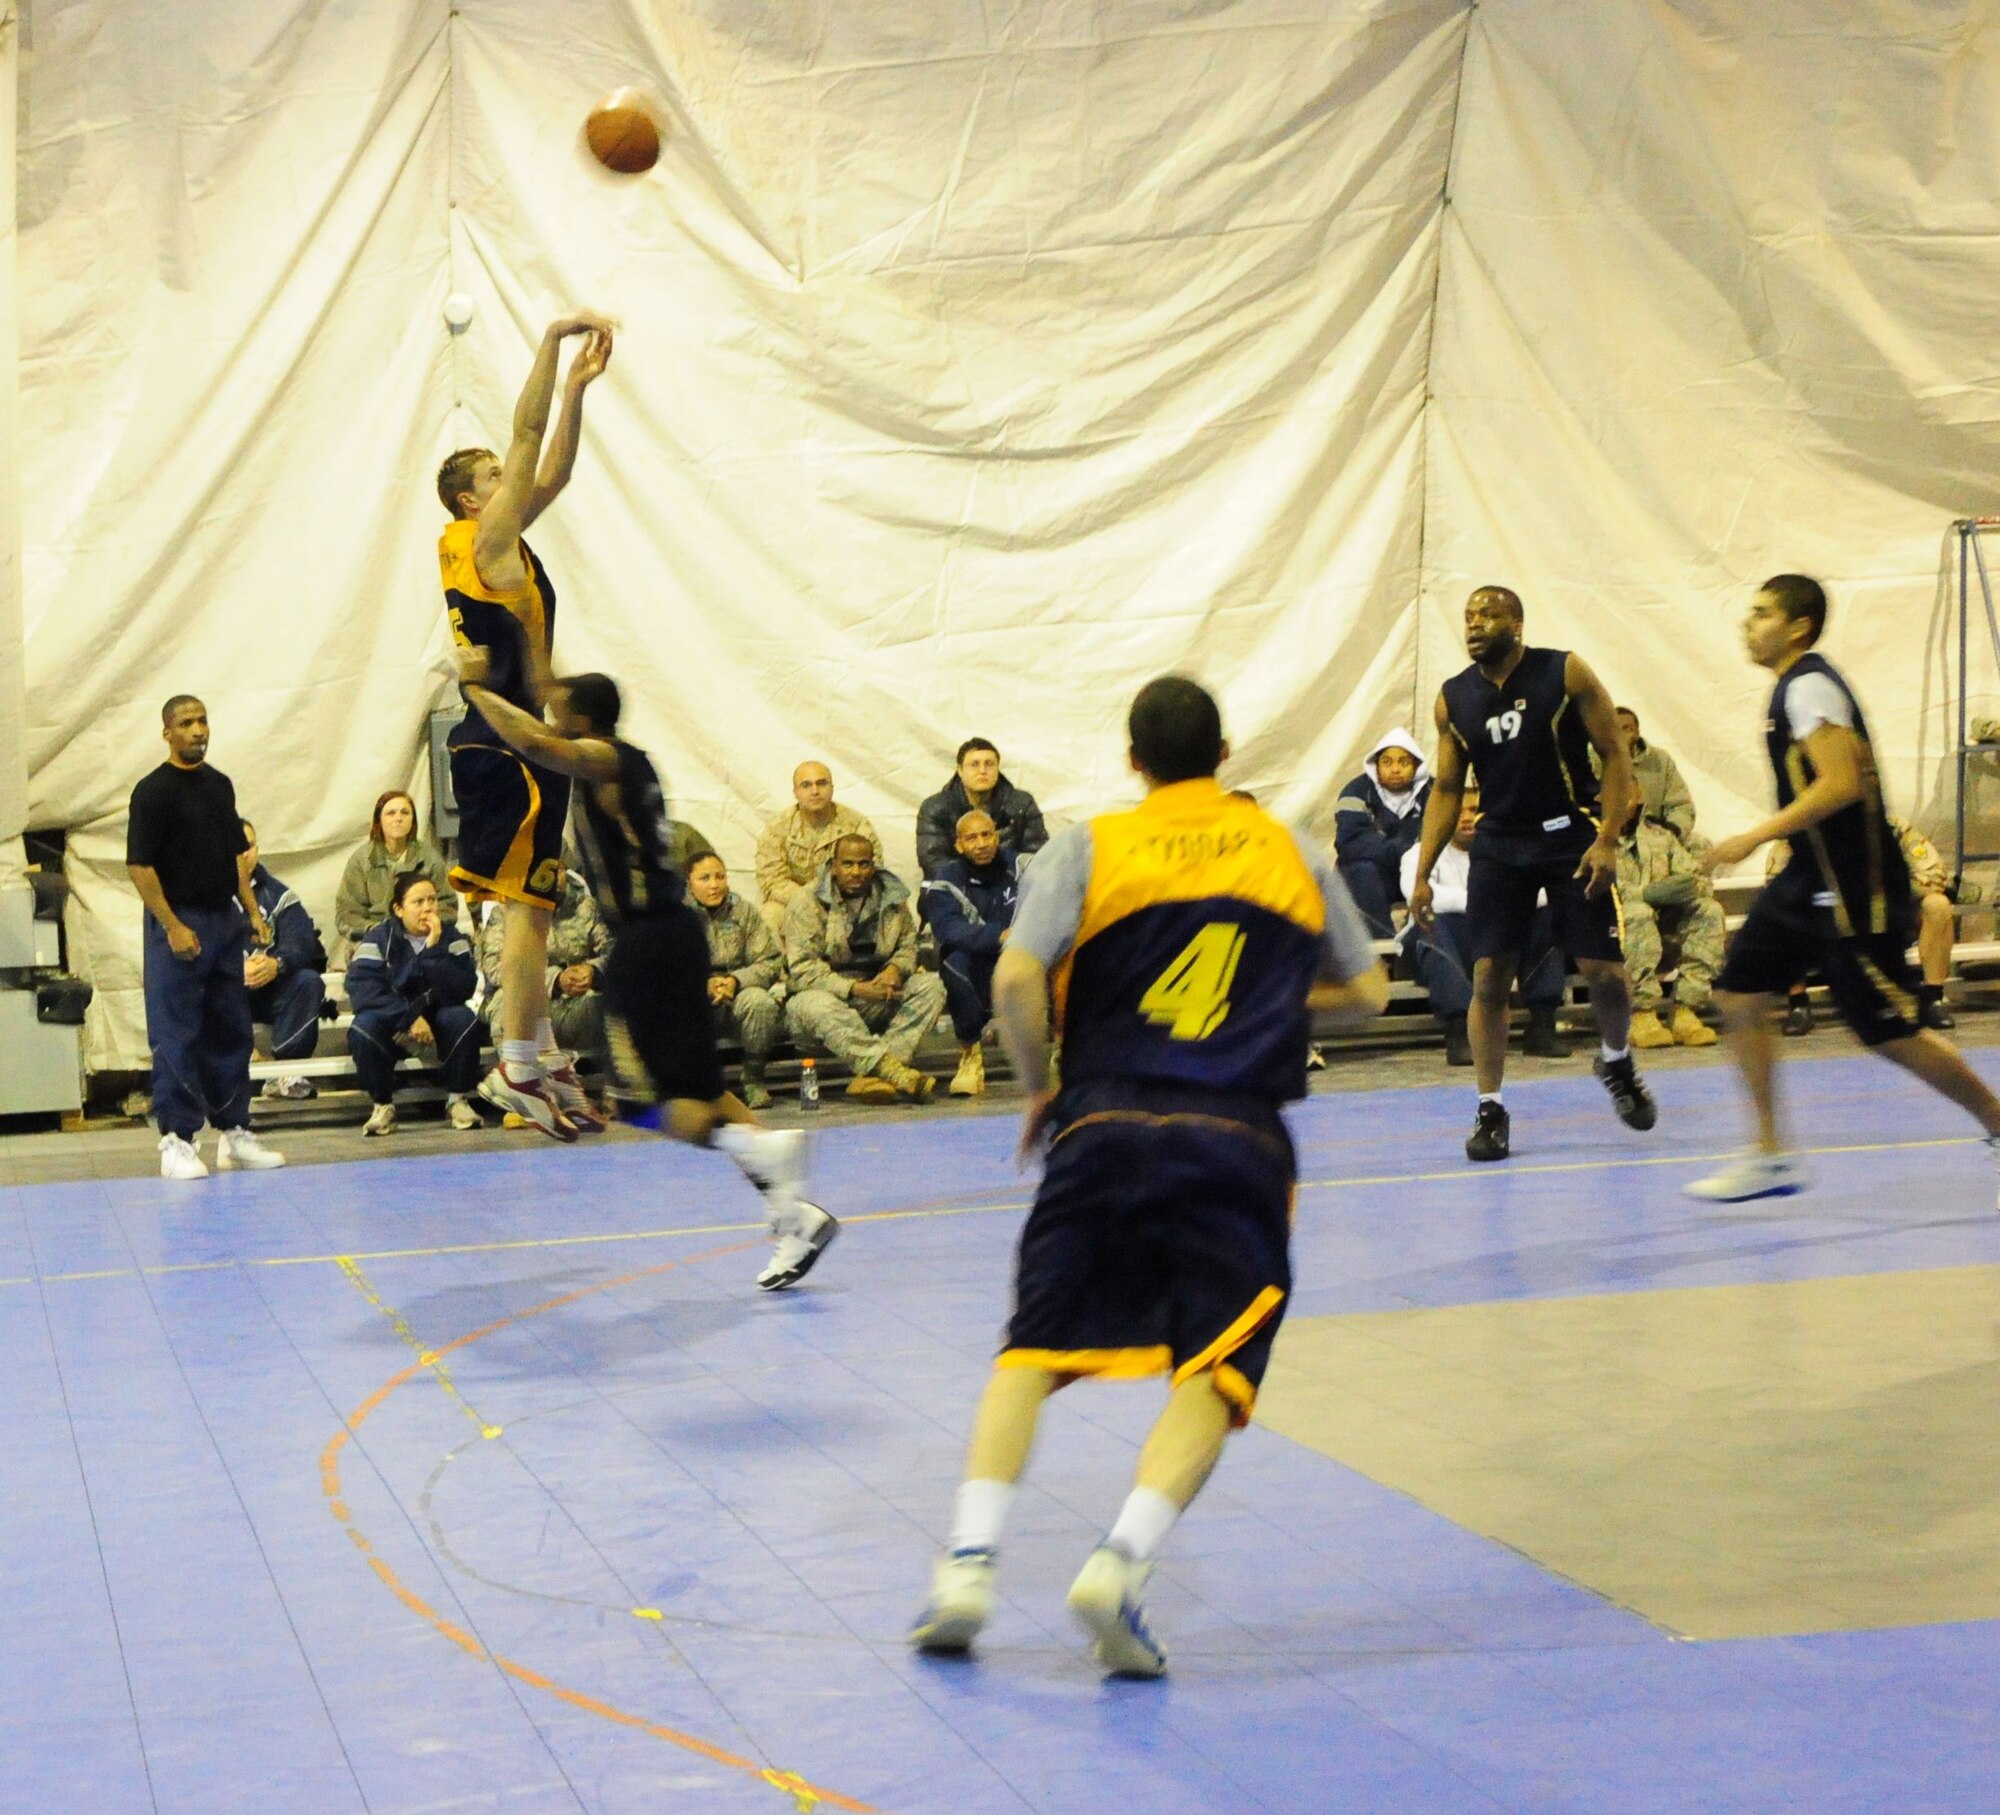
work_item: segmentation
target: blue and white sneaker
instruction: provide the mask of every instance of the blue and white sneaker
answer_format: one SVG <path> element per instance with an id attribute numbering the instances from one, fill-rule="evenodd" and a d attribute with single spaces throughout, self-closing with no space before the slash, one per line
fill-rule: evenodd
<path id="1" fill-rule="evenodd" d="M 1168 1658 L 1147 1627 L 1140 1598 L 1154 1566 L 1137 1562 L 1107 1543 L 1093 1551 L 1067 1593 L 1069 1608 L 1093 1637 L 1095 1656 L 1110 1676 L 1154 1679 L 1165 1674 Z"/>
<path id="2" fill-rule="evenodd" d="M 1682 1194 L 1702 1201 L 1732 1203 L 1767 1197 L 1793 1195 L 1805 1189 L 1811 1180 L 1807 1168 L 1796 1156 L 1750 1152 L 1731 1162 L 1720 1172 L 1684 1185 Z"/>
<path id="3" fill-rule="evenodd" d="M 930 1597 L 907 1636 L 911 1645 L 925 1654 L 962 1655 L 968 1651 L 991 1611 L 996 1558 L 993 1548 L 969 1547 L 947 1553 L 935 1562 Z"/>

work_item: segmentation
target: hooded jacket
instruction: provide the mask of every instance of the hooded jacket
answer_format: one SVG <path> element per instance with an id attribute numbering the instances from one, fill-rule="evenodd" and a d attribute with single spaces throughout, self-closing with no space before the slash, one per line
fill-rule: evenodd
<path id="1" fill-rule="evenodd" d="M 352 951 L 346 976 L 347 995 L 355 1013 L 392 1019 L 399 1031 L 441 1007 L 468 1002 L 477 987 L 478 975 L 471 942 L 463 930 L 445 923 L 429 944 L 420 948 L 394 915 L 371 929 Z"/>
<path id="2" fill-rule="evenodd" d="M 846 1000 L 855 981 L 869 979 L 893 962 L 907 982 L 917 971 L 917 922 L 907 886 L 890 871 L 878 870 L 867 892 L 853 902 L 841 895 L 830 867 L 811 890 L 801 891 L 787 905 L 784 932 L 785 956 L 792 996 L 817 988 Z"/>
<path id="3" fill-rule="evenodd" d="M 1014 916 L 1017 903 L 1017 859 L 1003 849 L 992 864 L 978 869 L 962 856 L 954 856 L 936 876 L 922 883 L 919 906 L 925 922 L 933 929 L 941 955 L 956 950 L 985 954 L 997 953 Z"/>
<path id="4" fill-rule="evenodd" d="M 946 864 L 956 857 L 956 830 L 958 819 L 973 808 L 962 780 L 955 772 L 943 789 L 924 800 L 919 808 L 916 839 L 920 875 L 925 881 L 939 875 Z M 994 819 L 1001 851 L 1019 857 L 1029 856 L 1047 845 L 1049 837 L 1039 806 L 1032 795 L 1016 786 L 1001 772 L 988 799 L 979 808 Z"/>
<path id="5" fill-rule="evenodd" d="M 1337 864 L 1375 864 L 1395 875 L 1403 853 L 1418 842 L 1432 779 L 1419 742 L 1407 729 L 1399 726 L 1380 739 L 1370 752 L 1363 772 L 1345 786 L 1336 805 L 1335 843 Z M 1380 787 L 1377 762 L 1383 750 L 1400 747 L 1418 758 L 1412 786 L 1400 794 L 1389 794 Z"/>

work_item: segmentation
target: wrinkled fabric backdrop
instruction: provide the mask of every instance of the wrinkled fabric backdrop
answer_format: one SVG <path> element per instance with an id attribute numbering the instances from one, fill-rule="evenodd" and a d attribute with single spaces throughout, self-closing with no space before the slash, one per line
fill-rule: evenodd
<path id="1" fill-rule="evenodd" d="M 1831 648 L 1865 691 L 1898 804 L 1948 816 L 1947 524 L 2000 503 L 1993 364 L 2000 351 L 2000 53 L 1985 7 L 1916 0 L 1159 0 L 26 0 L 19 22 L 17 242 L 0 243 L 0 354 L 18 315 L 18 418 L 0 381 L 0 490 L 19 472 L 19 546 L 0 503 L 0 828 L 69 827 L 72 947 L 100 988 L 86 1041 L 93 1066 L 144 1064 L 137 904 L 122 870 L 126 796 L 159 756 L 159 702 L 196 691 L 269 860 L 321 915 L 381 788 L 427 784 L 426 714 L 447 689 L 432 475 L 451 446 L 502 442 L 533 344 L 551 314 L 589 305 L 623 324 L 610 376 L 592 391 L 576 482 L 534 537 L 559 586 L 558 665 L 617 673 L 676 802 L 747 873 L 756 831 L 814 755 L 909 868 L 915 810 L 969 732 L 988 734 L 1057 823 L 1128 798 L 1121 711 L 1139 679 L 1183 667 L 1221 693 L 1235 752 L 1228 779 L 1329 830 L 1331 794 L 1384 725 L 1428 722 L 1471 585 L 1504 580 L 1527 599 L 1531 640 L 1578 647 L 1681 761 L 1712 830 L 1742 826 L 1763 804 L 1760 683 L 1736 641 L 1748 590 L 1774 568 L 1819 572 L 1837 589 Z M 578 128 L 596 98 L 629 81 L 657 95 L 670 130 L 656 171 L 621 180 L 589 161 Z M 462 336 L 439 313 L 455 288 L 477 304 Z"/>

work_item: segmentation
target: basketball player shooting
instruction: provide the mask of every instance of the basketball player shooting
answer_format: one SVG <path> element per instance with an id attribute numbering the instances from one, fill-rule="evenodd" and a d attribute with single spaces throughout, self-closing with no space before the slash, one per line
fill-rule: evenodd
<path id="1" fill-rule="evenodd" d="M 458 449 L 438 472 L 438 495 L 453 518 L 440 537 L 439 556 L 447 613 L 456 647 L 489 650 L 486 684 L 497 697 L 540 719 L 550 684 L 556 590 L 523 535 L 568 485 L 577 455 L 585 390 L 605 371 L 612 349 L 612 323 L 586 312 L 550 323 L 516 406 L 512 435 L 504 461 L 486 448 Z M 449 879 L 468 899 L 508 903 L 500 966 L 505 1016 L 499 1035 L 500 1061 L 480 1086 L 481 1096 L 563 1142 L 605 1127 L 566 1054 L 556 1047 L 547 996 L 546 962 L 549 933 L 562 885 L 562 840 L 569 807 L 570 777 L 524 760 L 471 704 L 448 740 L 453 788 L 460 814 L 459 850 Z M 582 340 L 564 381 L 562 405 L 552 436 L 549 425 L 562 343 Z"/>

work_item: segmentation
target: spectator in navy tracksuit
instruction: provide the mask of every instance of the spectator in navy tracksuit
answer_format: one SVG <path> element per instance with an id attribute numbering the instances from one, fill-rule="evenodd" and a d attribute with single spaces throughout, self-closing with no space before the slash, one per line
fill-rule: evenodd
<path id="1" fill-rule="evenodd" d="M 468 1004 L 478 985 L 478 972 L 470 938 L 456 926 L 441 926 L 435 883 L 419 869 L 395 877 L 391 917 L 368 931 L 348 959 L 347 991 L 353 1011 L 349 1050 L 374 1107 L 363 1133 L 384 1136 L 397 1126 L 393 1098 L 396 1066 L 405 1054 L 423 1047 L 434 1048 L 445 1078 L 449 1125 L 463 1132 L 481 1124 L 469 1097 L 481 1074 L 481 1024 Z"/>
<path id="2" fill-rule="evenodd" d="M 272 1056 L 280 1062 L 310 1058 L 315 1050 L 324 995 L 323 974 L 328 960 L 318 929 L 297 895 L 261 865 L 256 829 L 247 819 L 243 822 L 251 889 L 273 936 L 270 946 L 246 950 L 243 970 L 253 1022 L 269 1026 Z M 263 1092 L 266 1097 L 305 1098 L 315 1094 L 313 1085 L 304 1077 L 288 1076 L 266 1082 Z"/>
<path id="3" fill-rule="evenodd" d="M 992 1015 L 992 977 L 1017 902 L 1017 856 L 1001 848 L 998 827 L 990 814 L 976 808 L 961 815 L 955 828 L 956 854 L 922 885 L 919 907 L 937 942 L 948 1007 L 961 1050 L 960 1065 L 949 1089 L 952 1095 L 973 1096 L 984 1091 L 983 1032 Z"/>
<path id="4" fill-rule="evenodd" d="M 1336 861 L 1341 878 L 1376 938 L 1392 937 L 1391 905 L 1405 900 L 1399 872 L 1403 853 L 1418 842 L 1431 782 L 1417 740 L 1400 726 L 1379 741 L 1367 759 L 1363 773 L 1345 786 L 1337 803 L 1335 827 Z"/>

